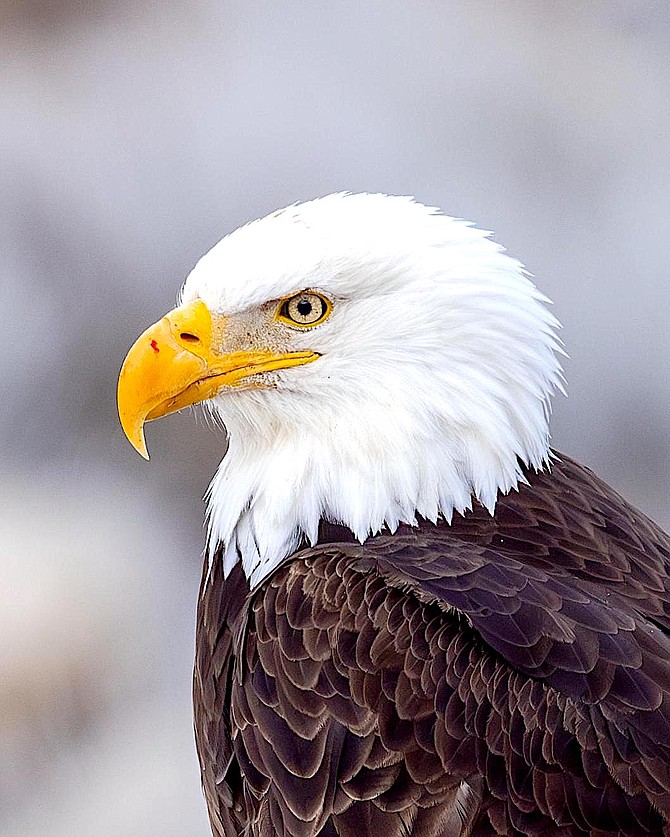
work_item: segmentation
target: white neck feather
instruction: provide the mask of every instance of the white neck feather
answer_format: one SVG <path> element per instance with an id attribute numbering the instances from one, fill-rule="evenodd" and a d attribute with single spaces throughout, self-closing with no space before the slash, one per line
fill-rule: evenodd
<path id="1" fill-rule="evenodd" d="M 219 543 L 225 544 L 224 569 L 227 574 L 239 559 L 252 586 L 258 583 L 295 549 L 303 537 L 315 544 L 321 519 L 346 525 L 361 542 L 385 527 L 394 532 L 399 523 L 415 524 L 417 514 L 434 522 L 441 516 L 450 521 L 453 512 L 471 507 L 473 493 L 493 512 L 497 491 L 507 492 L 522 477 L 515 456 L 504 461 L 493 447 L 483 447 L 472 457 L 458 440 L 445 433 L 437 437 L 426 433 L 427 428 L 409 428 L 399 407 L 392 427 L 380 416 L 361 430 L 359 413 L 340 422 L 336 430 L 329 434 L 327 447 L 318 428 L 280 434 L 270 439 L 231 435 L 229 450 L 211 484 L 209 500 L 209 555 Z"/>

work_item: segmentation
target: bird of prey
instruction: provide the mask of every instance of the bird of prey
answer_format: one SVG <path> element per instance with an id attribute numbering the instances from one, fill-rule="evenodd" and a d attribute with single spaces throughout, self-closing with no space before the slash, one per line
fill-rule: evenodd
<path id="1" fill-rule="evenodd" d="M 474 226 L 407 198 L 369 194 L 335 194 L 275 212 L 227 236 L 199 261 L 184 284 L 179 305 L 139 337 L 125 359 L 118 386 L 119 416 L 129 441 L 145 456 L 144 423 L 202 401 L 225 427 L 228 447 L 208 492 L 208 538 L 198 606 L 194 687 L 195 733 L 204 791 L 214 837 L 409 837 L 509 835 L 670 835 L 670 537 L 583 466 L 549 447 L 550 397 L 563 388 L 557 322 L 521 264 Z"/>

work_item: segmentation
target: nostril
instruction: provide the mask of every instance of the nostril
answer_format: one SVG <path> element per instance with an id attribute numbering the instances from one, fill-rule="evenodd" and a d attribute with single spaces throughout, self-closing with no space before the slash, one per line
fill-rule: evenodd
<path id="1" fill-rule="evenodd" d="M 183 341 L 191 343 L 196 343 L 200 341 L 199 337 L 191 333 L 185 332 L 180 333 L 180 337 Z"/>

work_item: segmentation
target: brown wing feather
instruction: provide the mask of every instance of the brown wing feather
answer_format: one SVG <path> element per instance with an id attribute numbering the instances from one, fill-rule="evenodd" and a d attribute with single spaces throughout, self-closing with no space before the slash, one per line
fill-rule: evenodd
<path id="1" fill-rule="evenodd" d="M 237 569 L 224 584 L 217 561 L 200 604 L 195 683 L 196 731 L 206 797 L 215 835 L 422 835 L 438 837 L 454 834 L 611 835 L 663 834 L 670 811 L 670 602 L 668 574 L 670 540 L 585 469 L 564 458 L 549 474 L 528 474 L 529 484 L 500 500 L 494 518 L 479 508 L 447 524 L 404 527 L 394 536 L 320 547 L 295 555 L 251 596 Z M 343 537 L 340 531 L 323 532 L 325 542 Z"/>
<path id="2" fill-rule="evenodd" d="M 193 688 L 194 704 L 194 727 L 203 787 L 213 833 L 217 837 L 238 837 L 248 820 L 245 808 L 239 762 L 233 750 L 230 710 L 230 691 L 235 658 L 233 630 L 242 613 L 247 601 L 249 586 L 239 564 L 224 582 L 220 557 L 213 565 L 210 573 L 207 562 L 204 567 L 198 606 Z"/>

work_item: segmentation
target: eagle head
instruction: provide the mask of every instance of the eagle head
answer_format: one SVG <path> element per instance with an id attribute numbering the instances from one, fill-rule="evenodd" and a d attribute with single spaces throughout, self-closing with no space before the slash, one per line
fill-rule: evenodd
<path id="1" fill-rule="evenodd" d="M 422 517 L 433 521 L 470 508 L 474 498 L 492 512 L 498 495 L 518 486 L 524 465 L 539 469 L 549 461 L 549 397 L 562 386 L 558 324 L 520 263 L 510 257 L 483 231 L 408 198 L 374 194 L 335 194 L 277 211 L 226 236 L 200 259 L 184 283 L 179 306 L 142 334 L 127 355 L 120 374 L 118 393 L 120 421 L 131 443 L 147 458 L 144 423 L 202 401 L 227 429 L 228 448 L 208 492 L 209 550 L 222 545 L 226 573 L 239 560 L 252 584 L 258 583 L 303 541 L 315 543 L 320 519 L 347 525 L 359 539 Z"/>

